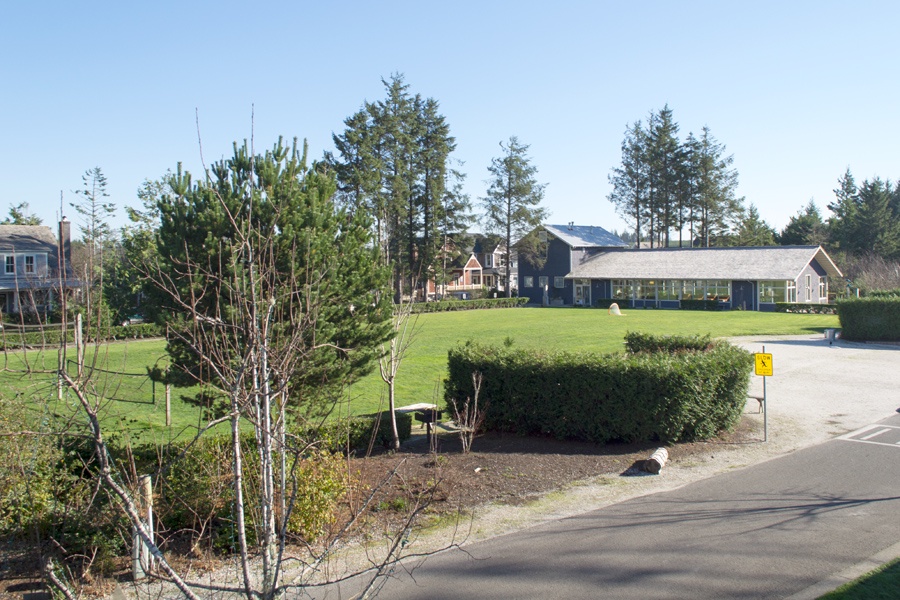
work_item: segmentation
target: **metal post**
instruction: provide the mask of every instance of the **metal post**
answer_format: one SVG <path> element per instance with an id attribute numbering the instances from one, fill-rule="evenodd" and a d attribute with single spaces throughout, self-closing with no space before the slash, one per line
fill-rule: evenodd
<path id="1" fill-rule="evenodd" d="M 766 390 L 766 377 L 767 376 L 763 375 L 763 397 L 764 419 L 764 442 L 767 442 L 767 434 L 768 410 Z M 765 354 L 765 347 L 763 344 L 762 349 L 763 354 Z"/>

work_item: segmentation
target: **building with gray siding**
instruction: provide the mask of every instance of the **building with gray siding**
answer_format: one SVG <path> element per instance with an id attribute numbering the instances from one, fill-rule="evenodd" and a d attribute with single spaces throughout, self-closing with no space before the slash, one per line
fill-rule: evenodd
<path id="1" fill-rule="evenodd" d="M 720 307 L 763 311 L 774 310 L 777 303 L 825 303 L 829 301 L 828 278 L 842 278 L 842 273 L 821 246 L 792 246 L 697 248 L 628 249 L 625 243 L 610 234 L 595 240 L 598 244 L 591 246 L 579 233 L 586 227 L 545 225 L 541 228 L 547 240 L 546 262 L 538 269 L 520 259 L 520 295 L 527 295 L 533 303 L 543 303 L 543 285 L 547 285 L 549 304 L 592 306 L 599 300 L 615 300 L 626 307 L 680 308 L 683 300 L 715 301 Z"/>

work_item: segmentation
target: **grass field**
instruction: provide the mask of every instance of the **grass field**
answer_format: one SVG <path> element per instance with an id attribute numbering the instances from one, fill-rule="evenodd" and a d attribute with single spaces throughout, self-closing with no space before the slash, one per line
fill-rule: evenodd
<path id="1" fill-rule="evenodd" d="M 813 334 L 838 325 L 837 316 L 750 312 L 746 311 L 716 312 L 650 310 L 625 310 L 623 316 L 611 316 L 604 310 L 564 308 L 516 308 L 424 314 L 417 319 L 417 332 L 397 378 L 397 405 L 439 400 L 439 386 L 445 374 L 448 349 L 470 340 L 491 344 L 503 344 L 508 338 L 515 347 L 608 353 L 622 351 L 624 334 L 629 331 L 651 332 L 666 335 L 712 334 L 715 338 L 764 334 Z M 147 368 L 165 360 L 164 343 L 161 339 L 114 344 L 99 348 L 95 367 L 104 371 L 135 374 L 119 377 L 99 372 L 97 391 L 100 396 L 110 399 L 103 414 L 107 429 L 129 434 L 133 439 L 152 439 L 163 443 L 190 431 L 199 424 L 199 409 L 181 401 L 182 390 L 173 390 L 172 428 L 165 427 L 164 393 L 160 385 L 155 388 L 145 375 Z M 56 401 L 55 379 L 49 374 L 19 375 L 24 365 L 20 354 L 8 354 L 6 358 L 6 371 L 0 373 L 0 385 L 47 402 L 36 402 L 35 410 L 77 414 L 70 402 L 60 406 Z M 350 404 L 339 412 L 361 414 L 377 411 L 384 396 L 384 386 L 376 371 L 349 389 Z M 56 364 L 56 351 L 42 357 L 29 353 L 32 369 L 43 367 L 52 372 Z"/>

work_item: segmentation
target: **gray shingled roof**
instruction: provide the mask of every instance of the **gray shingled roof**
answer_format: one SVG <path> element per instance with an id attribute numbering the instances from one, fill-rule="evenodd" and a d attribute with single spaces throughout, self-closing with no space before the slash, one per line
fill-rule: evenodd
<path id="1" fill-rule="evenodd" d="M 814 258 L 829 276 L 842 277 L 841 272 L 820 246 L 774 246 L 767 247 L 723 248 L 684 248 L 641 250 L 613 250 L 600 253 L 573 268 L 566 278 L 617 279 L 709 279 L 732 280 L 795 280 Z"/>
<path id="2" fill-rule="evenodd" d="M 542 226 L 549 232 L 573 248 L 592 248 L 596 247 L 627 248 L 628 244 L 616 236 L 599 226 L 557 225 L 546 225 Z"/>
<path id="3" fill-rule="evenodd" d="M 49 253 L 55 256 L 57 247 L 57 241 L 51 228 L 46 226 L 10 225 L 0 225 L 0 252 L 33 253 Z"/>

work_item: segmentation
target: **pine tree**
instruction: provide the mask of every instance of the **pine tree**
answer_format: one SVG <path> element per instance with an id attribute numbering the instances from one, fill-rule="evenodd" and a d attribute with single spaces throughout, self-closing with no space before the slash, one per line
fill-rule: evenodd
<path id="1" fill-rule="evenodd" d="M 774 229 L 760 217 L 758 210 L 755 205 L 751 203 L 746 212 L 736 235 L 736 242 L 738 246 L 772 246 L 776 245 Z"/>
<path id="2" fill-rule="evenodd" d="M 488 169 L 491 176 L 486 196 L 481 199 L 484 210 L 484 225 L 486 233 L 499 235 L 503 241 L 505 262 L 503 283 L 507 297 L 511 296 L 510 274 L 513 243 L 526 235 L 546 218 L 547 210 L 540 206 L 546 185 L 538 183 L 536 179 L 537 169 L 531 162 L 527 153 L 529 146 L 521 143 L 516 136 L 511 136 L 507 143 L 500 142 L 503 155 L 493 159 Z"/>
<path id="3" fill-rule="evenodd" d="M 821 245 L 827 242 L 827 230 L 815 202 L 811 199 L 804 209 L 798 212 L 796 216 L 791 217 L 789 222 L 779 235 L 778 240 L 781 245 Z"/>
<path id="4" fill-rule="evenodd" d="M 0 223 L 6 225 L 21 225 L 34 226 L 42 224 L 42 219 L 31 213 L 28 202 L 22 202 L 17 205 L 10 206 L 8 218 Z"/>
<path id="5" fill-rule="evenodd" d="M 646 133 L 638 120 L 626 129 L 625 136 L 621 146 L 622 156 L 622 162 L 620 167 L 615 168 L 609 177 L 609 181 L 614 187 L 607 199 L 615 205 L 617 213 L 625 219 L 634 222 L 635 243 L 638 244 L 642 238 L 642 220 L 647 200 L 649 184 L 648 177 L 649 166 L 647 158 L 646 139 Z"/>

